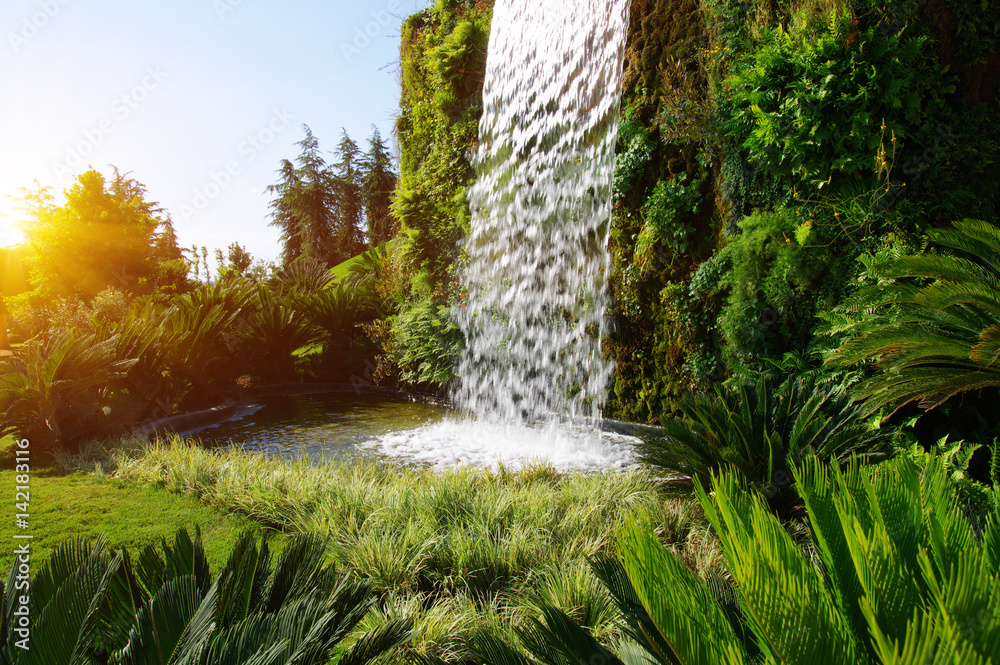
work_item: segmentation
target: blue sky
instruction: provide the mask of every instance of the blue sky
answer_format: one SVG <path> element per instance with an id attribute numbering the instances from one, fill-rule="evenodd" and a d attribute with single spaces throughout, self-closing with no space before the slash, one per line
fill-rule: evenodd
<path id="1" fill-rule="evenodd" d="M 0 246 L 17 240 L 10 227 L 16 211 L 9 197 L 36 180 L 60 193 L 89 165 L 108 174 L 112 163 L 147 186 L 149 196 L 171 213 L 181 244 L 223 248 L 234 240 L 243 243 L 256 258 L 275 259 L 280 251 L 275 230 L 269 227 L 267 185 L 274 183 L 280 160 L 297 156 L 302 124 L 309 124 L 325 152 L 335 149 L 342 127 L 362 146 L 375 124 L 389 138 L 398 106 L 399 28 L 404 17 L 426 7 L 430 0 L 376 0 L 369 2 L 291 0 L 282 3 L 259 0 L 4 0 L 0 21 Z"/>

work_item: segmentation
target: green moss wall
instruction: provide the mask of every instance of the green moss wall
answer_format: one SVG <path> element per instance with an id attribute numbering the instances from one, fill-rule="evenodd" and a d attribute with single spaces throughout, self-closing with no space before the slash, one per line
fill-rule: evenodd
<path id="1" fill-rule="evenodd" d="M 816 370 L 827 342 L 822 321 L 861 280 L 865 256 L 921 245 L 924 230 L 964 216 L 998 220 L 1000 0 L 800 0 L 633 0 L 626 50 L 614 208 L 609 249 L 613 258 L 614 330 L 605 347 L 617 366 L 606 415 L 634 421 L 652 421 L 671 411 L 679 395 L 743 373 Z M 402 176 L 396 202 L 413 289 L 412 306 L 426 308 L 435 288 L 452 278 L 457 243 L 469 227 L 466 187 L 474 176 L 467 157 L 476 142 L 492 2 L 439 2 L 403 25 L 403 93 L 399 129 Z M 437 302 L 443 330 L 448 301 Z"/>

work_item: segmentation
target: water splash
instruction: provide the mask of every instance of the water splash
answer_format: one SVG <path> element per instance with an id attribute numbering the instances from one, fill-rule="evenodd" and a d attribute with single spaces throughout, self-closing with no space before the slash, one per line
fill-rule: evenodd
<path id="1" fill-rule="evenodd" d="M 468 303 L 454 313 L 467 340 L 458 365 L 460 380 L 454 399 L 463 411 L 490 422 L 531 424 L 561 419 L 587 422 L 596 429 L 613 367 L 601 353 L 610 266 L 607 250 L 621 77 L 629 4 L 626 0 L 499 0 L 495 6 L 488 54 L 479 150 L 475 160 L 479 179 L 468 192 L 473 215 L 471 234 L 465 247 L 470 262 L 463 276 L 469 289 Z"/>

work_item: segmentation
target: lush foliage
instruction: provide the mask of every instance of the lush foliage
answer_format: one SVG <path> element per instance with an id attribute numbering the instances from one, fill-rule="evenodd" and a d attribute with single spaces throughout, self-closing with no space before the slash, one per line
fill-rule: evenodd
<path id="1" fill-rule="evenodd" d="M 328 166 L 321 154 L 318 140 L 307 126 L 303 126 L 305 136 L 298 144 L 302 151 L 294 164 L 284 159 L 279 169 L 280 182 L 267 188 L 275 197 L 271 204 L 273 225 L 280 230 L 283 247 L 282 258 L 286 268 L 299 258 L 310 259 L 331 267 L 361 253 L 367 245 L 376 245 L 387 241 L 392 233 L 393 223 L 389 214 L 389 197 L 396 180 L 387 149 L 376 128 L 369 140 L 369 151 L 363 154 L 357 144 L 344 131 L 335 153 L 338 162 Z"/>
<path id="2" fill-rule="evenodd" d="M 763 35 L 757 51 L 741 65 L 726 83 L 733 88 L 730 132 L 742 139 L 751 161 L 773 170 L 778 176 L 799 189 L 818 189 L 830 184 L 833 178 L 870 172 L 872 158 L 880 144 L 880 130 L 907 139 L 921 124 L 922 114 L 933 115 L 939 108 L 926 108 L 926 99 L 919 94 L 915 66 L 925 37 L 890 33 L 874 25 L 863 28 L 841 16 L 817 36 L 806 34 L 793 36 L 779 26 Z M 938 98 L 955 90 L 943 85 L 935 92 Z"/>
<path id="3" fill-rule="evenodd" d="M 697 577 L 640 522 L 634 522 L 619 538 L 620 563 L 600 559 L 593 565 L 624 614 L 629 641 L 609 650 L 555 607 L 546 607 L 545 618 L 520 637 L 537 662 L 526 658 L 495 638 L 482 637 L 477 651 L 492 663 L 579 662 L 641 663 L 803 663 L 995 662 L 1000 656 L 1000 558 L 1000 503 L 995 500 L 984 529 L 970 519 L 957 501 L 942 461 L 931 456 L 922 468 L 905 459 L 873 468 L 854 462 L 844 471 L 811 459 L 793 473 L 806 510 L 813 555 L 804 548 L 735 471 L 713 476 L 712 494 L 698 487 L 698 498 L 719 537 L 733 583 L 709 583 Z"/>
<path id="4" fill-rule="evenodd" d="M 119 291 L 107 291 L 88 303 L 63 304 L 59 319 L 42 320 L 43 329 L 32 329 L 36 318 L 22 316 L 18 332 L 28 339 L 0 369 L 0 433 L 18 432 L 33 439 L 38 450 L 77 446 L 89 439 L 119 435 L 141 424 L 170 416 L 177 410 L 214 407 L 249 383 L 278 383 L 306 377 L 345 382 L 365 373 L 365 364 L 377 352 L 361 326 L 391 312 L 394 301 L 383 285 L 392 271 L 384 248 L 368 252 L 347 278 L 337 284 L 321 263 L 304 259 L 263 280 L 228 269 L 213 283 L 201 284 L 177 296 L 131 298 Z"/>
<path id="5" fill-rule="evenodd" d="M 415 638 L 407 648 L 408 655 L 440 658 L 452 663 L 484 662 L 470 653 L 470 639 L 476 631 L 489 628 L 503 635 L 539 616 L 539 605 L 554 604 L 588 624 L 602 639 L 618 637 L 617 611 L 587 565 L 586 557 L 609 552 L 627 514 L 642 515 L 660 528 L 665 541 L 676 544 L 699 571 L 717 569 L 720 556 L 698 510 L 689 500 L 661 496 L 647 471 L 562 475 L 545 466 L 516 471 L 455 468 L 442 472 L 413 468 L 281 461 L 243 453 L 213 454 L 188 443 L 174 442 L 148 449 L 140 456 L 120 455 L 117 475 L 127 481 L 152 483 L 291 532 L 329 535 L 336 560 L 378 589 L 381 609 L 362 622 L 360 628 L 371 631 L 387 619 L 413 617 Z"/>
<path id="6" fill-rule="evenodd" d="M 792 487 L 794 469 L 811 458 L 838 465 L 856 454 L 875 456 L 887 454 L 889 431 L 873 429 L 861 416 L 862 406 L 852 403 L 846 389 L 838 385 L 801 378 L 787 380 L 779 385 L 765 379 L 727 389 L 717 388 L 714 394 L 684 396 L 677 406 L 684 419 L 667 418 L 663 421 L 661 433 L 644 435 L 640 455 L 644 462 L 670 473 L 693 477 L 707 486 L 712 476 L 728 468 L 738 469 L 747 482 L 761 490 L 772 507 L 787 510 L 796 498 Z"/>
<path id="7" fill-rule="evenodd" d="M 974 219 L 955 223 L 953 229 L 933 229 L 928 232 L 929 239 L 953 253 L 934 252 L 890 258 L 871 265 L 867 276 L 876 282 L 858 291 L 845 305 L 846 328 L 853 337 L 832 355 L 831 361 L 841 364 L 867 362 L 877 366 L 879 373 L 860 386 L 859 395 L 868 399 L 869 412 L 885 407 L 890 413 L 915 400 L 924 409 L 932 409 L 960 393 L 988 389 L 993 396 L 1000 385 L 1000 227 Z"/>
<path id="8" fill-rule="evenodd" d="M 633 3 L 625 61 L 624 91 L 611 239 L 616 325 L 607 345 L 617 367 L 607 411 L 616 417 L 652 421 L 675 409 L 682 394 L 731 377 L 737 380 L 779 366 L 791 371 L 818 372 L 826 340 L 816 338 L 817 315 L 830 311 L 860 285 L 858 258 L 895 236 L 900 244 L 918 248 L 924 231 L 964 217 L 997 220 L 997 60 L 984 61 L 984 44 L 995 44 L 996 25 L 965 2 L 948 2 L 948 10 L 964 17 L 961 29 L 933 3 L 879 5 L 864 1 L 751 4 L 720 0 L 699 3 Z M 697 195 L 685 196 L 693 183 L 699 183 Z"/>
<path id="9" fill-rule="evenodd" d="M 65 193 L 66 201 L 58 206 L 50 192 L 43 188 L 26 194 L 21 203 L 28 220 L 22 225 L 29 249 L 23 253 L 34 290 L 21 296 L 20 300 L 52 302 L 56 298 L 90 299 L 109 287 L 135 294 L 182 291 L 187 285 L 187 266 L 177 245 L 171 222 L 155 202 L 146 201 L 144 186 L 132 178 L 115 170 L 110 181 L 98 172 L 91 170 L 81 174 Z"/>
<path id="10" fill-rule="evenodd" d="M 473 173 L 467 154 L 477 139 L 488 36 L 492 12 L 491 3 L 445 2 L 408 18 L 403 27 L 402 61 L 403 87 L 398 128 L 402 151 L 400 182 L 393 208 L 400 221 L 409 265 L 417 271 L 427 271 L 434 277 L 440 276 L 456 256 L 457 243 L 465 233 L 468 215 L 464 192 Z"/>
<path id="11" fill-rule="evenodd" d="M 406 621 L 387 622 L 378 630 L 358 637 L 347 649 L 344 640 L 375 603 L 370 587 L 337 574 L 334 567 L 325 563 L 326 543 L 315 536 L 293 539 L 274 562 L 267 543 L 247 536 L 238 541 L 223 571 L 213 579 L 199 534 L 193 539 L 181 529 L 170 546 L 164 541 L 161 553 L 149 545 L 134 560 L 127 551 L 110 552 L 102 541 L 70 540 L 57 549 L 25 590 L 15 583 L 16 565 L 7 580 L 0 636 L 0 659 L 11 664 L 44 663 L 48 665 L 84 663 L 146 664 L 301 663 L 368 663 L 409 637 Z M 19 622 L 14 610 L 16 594 L 28 595 L 33 618 L 29 649 L 17 648 Z"/>

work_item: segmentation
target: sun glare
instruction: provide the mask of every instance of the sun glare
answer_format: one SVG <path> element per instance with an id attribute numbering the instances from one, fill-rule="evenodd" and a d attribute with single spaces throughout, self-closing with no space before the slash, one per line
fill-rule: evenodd
<path id="1" fill-rule="evenodd" d="M 19 244 L 23 242 L 23 236 L 17 224 L 17 215 L 14 211 L 4 207 L 0 207 L 0 247 L 5 247 Z"/>

